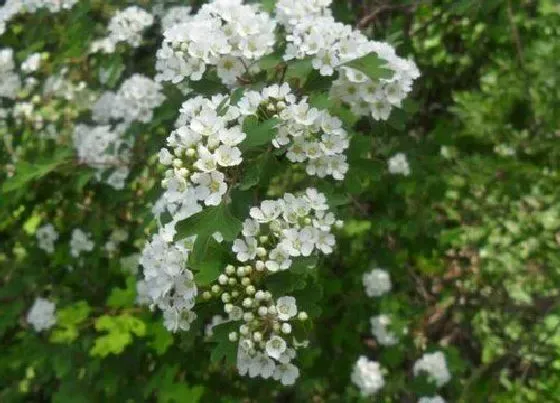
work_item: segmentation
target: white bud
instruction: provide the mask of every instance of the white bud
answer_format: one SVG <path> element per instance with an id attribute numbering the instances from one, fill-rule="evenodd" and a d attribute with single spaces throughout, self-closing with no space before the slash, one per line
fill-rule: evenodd
<path id="1" fill-rule="evenodd" d="M 183 149 L 179 147 L 175 147 L 173 151 L 175 156 L 178 157 L 180 157 L 182 155 L 183 151 Z"/>
<path id="2" fill-rule="evenodd" d="M 248 285 L 245 290 L 245 292 L 249 295 L 254 295 L 256 291 L 255 287 L 252 285 Z"/>
<path id="3" fill-rule="evenodd" d="M 186 150 L 186 155 L 190 157 L 191 157 L 195 156 L 196 152 L 194 148 L 190 148 Z"/>
<path id="4" fill-rule="evenodd" d="M 260 260 L 256 262 L 255 266 L 257 271 L 263 271 L 265 268 L 265 263 L 262 261 Z"/>
<path id="5" fill-rule="evenodd" d="M 235 271 L 235 267 L 231 265 L 227 265 L 225 270 L 227 275 L 234 275 L 236 270 Z"/>
<path id="6" fill-rule="evenodd" d="M 255 298 L 259 301 L 260 301 L 264 300 L 266 296 L 264 292 L 262 290 L 258 290 L 255 295 Z"/>
<path id="7" fill-rule="evenodd" d="M 232 332 L 230 333 L 229 333 L 228 337 L 231 342 L 235 342 L 237 339 L 237 332 Z"/>
<path id="8" fill-rule="evenodd" d="M 237 279 L 232 277 L 231 276 L 228 280 L 228 284 L 231 286 L 233 286 L 237 284 Z"/>
<path id="9" fill-rule="evenodd" d="M 283 101 L 278 101 L 277 104 L 277 108 L 281 110 L 285 109 L 286 107 L 286 103 Z"/>
<path id="10" fill-rule="evenodd" d="M 247 308 L 250 308 L 252 306 L 253 302 L 254 301 L 250 298 L 248 297 L 243 300 L 243 306 Z"/>
<path id="11" fill-rule="evenodd" d="M 249 332 L 249 327 L 246 325 L 244 324 L 239 327 L 239 333 L 243 335 L 247 335 Z"/>
<path id="12" fill-rule="evenodd" d="M 222 274 L 218 277 L 218 280 L 219 284 L 224 285 L 226 285 L 228 281 L 228 277 L 226 275 Z"/>
<path id="13" fill-rule="evenodd" d="M 268 311 L 267 307 L 263 306 L 260 306 L 258 309 L 258 314 L 261 316 L 266 316 L 268 312 Z"/>
<path id="14" fill-rule="evenodd" d="M 177 170 L 177 171 L 179 175 L 183 177 L 187 177 L 190 173 L 190 172 L 187 168 L 183 167 Z"/>
<path id="15" fill-rule="evenodd" d="M 265 298 L 263 299 L 268 300 L 272 299 L 272 294 L 270 292 L 266 291 L 265 294 Z"/>
<path id="16" fill-rule="evenodd" d="M 290 334 L 292 331 L 292 326 L 288 323 L 283 323 L 281 327 L 281 329 L 282 333 L 286 334 Z"/>
<path id="17" fill-rule="evenodd" d="M 259 242 L 263 244 L 267 242 L 268 240 L 268 236 L 264 235 L 259 237 Z"/>
<path id="18" fill-rule="evenodd" d="M 237 276 L 240 277 L 244 277 L 246 273 L 245 267 L 243 266 L 241 266 L 237 268 Z"/>
<path id="19" fill-rule="evenodd" d="M 233 309 L 233 305 L 229 303 L 228 303 L 224 305 L 224 312 L 229 314 L 230 313 L 231 313 Z"/>
<path id="20" fill-rule="evenodd" d="M 311 218 L 307 217 L 304 219 L 305 224 L 311 224 L 312 222 Z"/>
<path id="21" fill-rule="evenodd" d="M 245 286 L 249 286 L 251 284 L 251 280 L 247 277 L 243 277 L 241 280 L 241 285 Z"/>
<path id="22" fill-rule="evenodd" d="M 267 110 L 270 111 L 274 111 L 276 109 L 274 105 L 271 103 L 270 102 L 267 106 Z"/>
<path id="23" fill-rule="evenodd" d="M 273 325 L 273 329 L 275 333 L 276 331 L 276 333 L 280 331 L 280 326 L 278 322 L 274 322 Z"/>
<path id="24" fill-rule="evenodd" d="M 239 292 L 237 290 L 233 290 L 231 293 L 232 298 L 237 298 L 239 296 Z"/>
<path id="25" fill-rule="evenodd" d="M 260 342 L 262 339 L 262 334 L 259 332 L 254 332 L 253 335 L 253 340 L 256 342 Z"/>
<path id="26" fill-rule="evenodd" d="M 230 295 L 228 293 L 224 293 L 221 295 L 221 299 L 223 303 L 227 303 L 230 302 Z"/>
<path id="27" fill-rule="evenodd" d="M 212 296 L 210 292 L 206 291 L 202 294 L 203 299 L 208 300 L 212 298 Z"/>
<path id="28" fill-rule="evenodd" d="M 245 312 L 247 313 L 244 313 L 243 318 L 245 322 L 249 322 L 253 320 L 254 318 L 254 317 L 253 313 L 249 312 Z"/>
<path id="29" fill-rule="evenodd" d="M 268 314 L 272 315 L 276 315 L 277 313 L 276 307 L 274 305 L 270 305 L 272 306 L 269 306 L 267 310 L 268 310 Z"/>
<path id="30" fill-rule="evenodd" d="M 298 319 L 301 321 L 305 321 L 309 318 L 308 317 L 307 313 L 302 311 L 298 313 Z"/>
<path id="31" fill-rule="evenodd" d="M 258 247 L 256 250 L 257 256 L 261 257 L 261 258 L 266 256 L 267 252 L 265 248 L 261 247 Z"/>
<path id="32" fill-rule="evenodd" d="M 181 159 L 177 158 L 176 157 L 173 161 L 173 165 L 175 168 L 179 168 L 183 166 L 183 163 Z"/>
<path id="33" fill-rule="evenodd" d="M 343 228 L 344 223 L 343 222 L 342 220 L 336 220 L 334 224 L 335 228 L 339 229 Z"/>
<path id="34" fill-rule="evenodd" d="M 211 288 L 212 293 L 216 294 L 220 293 L 221 289 L 220 286 L 215 284 Z"/>

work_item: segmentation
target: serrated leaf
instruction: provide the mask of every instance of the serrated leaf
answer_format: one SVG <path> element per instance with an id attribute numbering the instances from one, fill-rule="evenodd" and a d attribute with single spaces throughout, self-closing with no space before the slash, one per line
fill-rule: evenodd
<path id="1" fill-rule="evenodd" d="M 372 52 L 358 59 L 356 59 L 344 64 L 344 66 L 356 69 L 360 71 L 366 75 L 374 81 L 378 81 L 380 79 L 387 79 L 393 76 L 393 71 L 384 67 L 385 63 L 375 52 Z"/>
<path id="2" fill-rule="evenodd" d="M 177 235 L 177 239 L 182 239 L 191 236 L 196 235 L 203 238 L 210 236 L 215 232 L 220 232 L 225 240 L 232 241 L 236 238 L 241 228 L 241 222 L 233 216 L 226 205 L 222 204 L 223 205 L 206 207 L 204 210 L 187 219 L 180 222 L 176 225 Z"/>
<path id="3" fill-rule="evenodd" d="M 272 118 L 261 122 L 256 116 L 248 116 L 243 123 L 243 131 L 247 136 L 243 142 L 239 146 L 242 151 L 252 148 L 271 143 L 272 139 L 276 136 L 277 132 L 276 127 L 280 119 Z"/>

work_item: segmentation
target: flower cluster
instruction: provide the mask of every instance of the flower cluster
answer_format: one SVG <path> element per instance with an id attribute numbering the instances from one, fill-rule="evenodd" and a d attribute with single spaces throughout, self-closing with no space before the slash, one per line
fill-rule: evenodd
<path id="1" fill-rule="evenodd" d="M 370 297 L 379 297 L 387 293 L 391 290 L 391 281 L 388 272 L 382 269 L 377 268 L 363 275 L 362 279 L 366 294 Z"/>
<path id="2" fill-rule="evenodd" d="M 12 49 L 7 48 L 0 50 L 0 98 L 15 99 L 22 84 L 19 75 L 15 70 L 15 66 Z"/>
<path id="3" fill-rule="evenodd" d="M 383 315 L 374 316 L 370 318 L 371 330 L 372 334 L 376 337 L 377 342 L 382 345 L 386 345 L 389 346 L 394 345 L 398 342 L 398 338 L 392 331 L 388 329 L 391 324 L 391 320 L 390 316 L 381 314 Z"/>
<path id="4" fill-rule="evenodd" d="M 80 124 L 75 127 L 73 134 L 73 140 L 74 146 L 77 152 L 79 161 L 96 169 L 97 179 L 100 180 L 105 173 L 112 168 L 117 167 L 105 179 L 106 183 L 117 189 L 122 189 L 124 186 L 124 182 L 128 174 L 128 169 L 127 165 L 129 161 L 132 142 L 123 137 L 123 127 L 117 127 L 113 130 L 110 125 L 94 126 Z"/>
<path id="5" fill-rule="evenodd" d="M 275 148 L 286 147 L 286 156 L 291 162 L 298 163 L 306 162 L 306 174 L 322 177 L 329 175 L 338 180 L 342 180 L 348 170 L 348 166 L 344 152 L 349 146 L 348 133 L 343 129 L 341 120 L 332 116 L 326 111 L 311 107 L 305 98 L 298 102 L 286 82 L 282 86 L 276 85 L 265 88 L 261 91 L 248 91 L 238 104 L 241 115 L 246 116 L 253 115 L 263 119 L 275 118 L 279 120 L 277 127 L 278 132 L 273 141 Z"/>
<path id="6" fill-rule="evenodd" d="M 133 47 L 137 47 L 141 44 L 143 31 L 154 23 L 154 17 L 149 13 L 137 6 L 130 6 L 123 10 L 116 13 L 111 19 L 108 26 L 108 36 L 103 39 L 93 42 L 91 46 L 92 52 L 98 52 L 111 53 L 115 52 L 116 45 L 120 42 L 124 42 Z"/>
<path id="7" fill-rule="evenodd" d="M 31 73 L 37 71 L 40 67 L 42 59 L 42 57 L 41 53 L 32 53 L 22 62 L 21 67 L 22 72 L 27 73 Z"/>
<path id="8" fill-rule="evenodd" d="M 191 310 L 194 305 L 194 301 L 198 291 L 193 279 L 193 273 L 185 267 L 192 245 L 193 239 L 186 239 L 172 243 L 170 243 L 157 233 L 144 249 L 139 263 L 143 266 L 144 280 L 142 284 L 143 290 L 138 294 L 143 296 L 142 302 L 154 305 L 163 311 L 165 327 L 170 331 L 175 332 L 179 330 L 187 331 L 196 316 Z"/>
<path id="9" fill-rule="evenodd" d="M 89 233 L 85 232 L 80 229 L 74 229 L 72 233 L 71 238 L 70 244 L 71 254 L 74 258 L 78 258 L 83 251 L 92 251 L 95 245 L 91 239 L 91 235 Z"/>
<path id="10" fill-rule="evenodd" d="M 211 99 L 200 97 L 190 99 L 183 103 L 180 115 L 176 123 L 177 129 L 172 132 L 167 139 L 167 148 L 162 148 L 159 155 L 161 163 L 169 167 L 162 184 L 165 189 L 162 199 L 163 207 L 160 213 L 166 210 L 173 215 L 172 226 L 175 221 L 183 220 L 202 209 L 202 205 L 219 205 L 228 188 L 226 181 L 225 169 L 239 165 L 242 161 L 241 152 L 238 146 L 246 137 L 237 121 L 238 113 L 237 109 L 229 106 L 227 96 L 216 96 Z"/>
<path id="11" fill-rule="evenodd" d="M 277 4 L 277 12 L 288 32 L 286 39 L 288 43 L 284 56 L 285 60 L 310 58 L 314 69 L 318 70 L 322 76 L 332 76 L 336 70 L 340 72 L 339 77 L 333 83 L 330 95 L 348 104 L 356 115 L 361 116 L 371 115 L 376 120 L 387 120 L 393 107 L 400 107 L 403 100 L 411 90 L 413 81 L 419 77 L 419 71 L 413 62 L 398 57 L 394 49 L 386 43 L 371 41 L 364 35 L 350 26 L 337 22 L 323 8 L 331 2 L 325 1 L 304 1 L 296 7 L 289 1 L 282 1 Z M 385 63 L 384 67 L 391 72 L 391 77 L 374 80 L 362 71 L 348 66 L 348 64 L 369 54 L 375 54 Z M 301 12 L 307 9 L 311 9 L 311 15 L 303 16 Z"/>
<path id="12" fill-rule="evenodd" d="M 232 84 L 248 69 L 250 64 L 273 50 L 275 42 L 275 21 L 266 13 L 259 11 L 257 5 L 243 5 L 241 0 L 216 0 L 202 6 L 196 15 L 189 21 L 174 25 L 165 31 L 162 47 L 157 53 L 156 68 L 158 72 L 156 79 L 163 81 L 181 82 L 185 78 L 196 81 L 201 79 L 208 66 L 216 66 L 218 75 L 225 84 Z"/>
<path id="13" fill-rule="evenodd" d="M 355 364 L 351 376 L 352 381 L 360 390 L 363 397 L 370 396 L 378 392 L 384 385 L 384 380 L 379 363 L 368 360 L 366 356 L 361 356 Z"/>
<path id="14" fill-rule="evenodd" d="M 162 92 L 162 88 L 160 84 L 140 74 L 135 74 L 122 83 L 114 99 L 113 107 L 114 105 L 113 117 L 117 119 L 122 118 L 126 123 L 137 121 L 144 123 L 150 122 L 153 117 L 153 110 L 162 104 L 165 98 Z"/>
<path id="15" fill-rule="evenodd" d="M 237 261 L 244 262 L 252 261 L 257 271 L 266 270 L 270 272 L 289 269 L 292 264 L 292 259 L 299 256 L 308 257 L 316 251 L 326 254 L 332 253 L 335 242 L 334 236 L 331 232 L 333 225 L 342 223 L 336 221 L 333 213 L 327 211 L 328 207 L 325 196 L 314 189 L 308 188 L 304 194 L 297 196 L 287 192 L 281 200 L 265 200 L 257 207 L 250 208 L 250 218 L 244 220 L 242 234 L 244 238 L 235 240 L 231 250 L 236 253 Z"/>
<path id="16" fill-rule="evenodd" d="M 445 356 L 440 350 L 433 353 L 425 353 L 422 358 L 415 362 L 413 369 L 414 375 L 417 376 L 422 373 L 426 373 L 429 379 L 435 382 L 437 387 L 441 387 L 451 380 L 451 375 L 447 367 Z"/>
<path id="17" fill-rule="evenodd" d="M 409 176 L 411 171 L 405 154 L 401 153 L 397 153 L 388 160 L 388 167 L 389 173 L 396 175 L 399 174 L 405 176 Z"/>
<path id="18" fill-rule="evenodd" d="M 7 0 L 0 9 L 0 35 L 4 34 L 6 24 L 19 14 L 34 12 L 39 9 L 46 9 L 50 12 L 54 13 L 69 9 L 75 5 L 80 0 L 24 0 L 26 1 L 18 0 Z"/>
<path id="19" fill-rule="evenodd" d="M 203 293 L 205 300 L 218 295 L 224 305 L 224 310 L 230 321 L 243 321 L 236 332 L 231 332 L 229 336 L 232 343 L 238 341 L 237 367 L 240 374 L 252 377 L 273 378 L 286 385 L 293 384 L 299 375 L 299 369 L 291 362 L 296 357 L 296 349 L 300 344 L 294 341 L 291 346 L 288 338 L 292 331 L 295 321 L 306 321 L 307 313 L 298 310 L 296 300 L 293 296 L 285 296 L 275 299 L 271 293 L 260 286 L 263 273 L 272 274 L 280 270 L 286 270 L 291 267 L 293 258 L 312 255 L 316 250 L 327 254 L 331 252 L 335 240 L 329 229 L 336 223 L 333 213 L 327 212 L 326 196 L 310 188 L 301 195 L 285 194 L 282 199 L 263 201 L 259 207 L 250 208 L 250 217 L 244 221 L 242 232 L 243 238 L 235 240 L 231 249 L 236 255 L 239 266 L 228 265 L 211 290 Z"/>
<path id="20" fill-rule="evenodd" d="M 26 321 L 38 332 L 49 329 L 56 323 L 55 310 L 55 304 L 51 302 L 46 299 L 38 297 L 35 300 L 30 310 L 27 314 Z"/>
<path id="21" fill-rule="evenodd" d="M 54 243 L 59 237 L 59 233 L 55 230 L 53 225 L 49 223 L 39 228 L 36 232 L 36 236 L 39 248 L 49 253 L 54 253 Z"/>

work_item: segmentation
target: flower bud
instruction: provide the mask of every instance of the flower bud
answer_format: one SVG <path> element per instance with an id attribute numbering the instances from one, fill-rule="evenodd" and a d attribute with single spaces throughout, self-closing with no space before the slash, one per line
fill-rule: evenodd
<path id="1" fill-rule="evenodd" d="M 231 276 L 228 280 L 228 284 L 231 286 L 233 286 L 237 284 L 237 279 L 232 277 Z"/>
<path id="2" fill-rule="evenodd" d="M 239 333 L 243 335 L 247 335 L 249 332 L 249 327 L 246 325 L 244 324 L 239 327 Z"/>
<path id="3" fill-rule="evenodd" d="M 292 330 L 292 326 L 288 323 L 283 323 L 281 327 L 281 329 L 282 333 L 286 334 L 290 334 Z"/>
<path id="4" fill-rule="evenodd" d="M 266 243 L 268 240 L 268 236 L 264 235 L 259 237 L 259 242 L 262 244 Z"/>
<path id="5" fill-rule="evenodd" d="M 228 303 L 224 305 L 224 312 L 229 314 L 230 313 L 231 313 L 233 309 L 233 305 L 229 303 Z"/>
<path id="6" fill-rule="evenodd" d="M 186 150 L 186 154 L 188 157 L 192 157 L 196 155 L 196 152 L 194 148 L 190 148 Z"/>
<path id="7" fill-rule="evenodd" d="M 251 284 L 251 280 L 247 277 L 243 277 L 241 280 L 241 285 L 245 286 L 249 286 Z"/>
<path id="8" fill-rule="evenodd" d="M 225 270 L 227 275 L 231 275 L 230 276 L 235 274 L 235 270 L 236 271 L 234 266 L 230 265 L 228 265 Z"/>
<path id="9" fill-rule="evenodd" d="M 218 280 L 219 284 L 224 285 L 226 285 L 228 281 L 228 277 L 226 275 L 222 274 L 218 277 Z"/>
<path id="10" fill-rule="evenodd" d="M 181 159 L 177 158 L 176 157 L 173 161 L 173 165 L 175 168 L 179 168 L 183 166 L 183 163 Z"/>
<path id="11" fill-rule="evenodd" d="M 262 261 L 260 260 L 256 262 L 255 266 L 257 271 L 263 271 L 265 268 L 265 263 Z"/>
<path id="12" fill-rule="evenodd" d="M 248 297 L 243 300 L 243 306 L 247 308 L 250 308 L 252 306 L 253 302 L 254 301 L 250 298 Z"/>
<path id="13" fill-rule="evenodd" d="M 208 300 L 212 298 L 212 296 L 210 292 L 206 291 L 202 294 L 203 299 Z"/>
<path id="14" fill-rule="evenodd" d="M 223 293 L 221 296 L 221 298 L 222 302 L 226 303 L 230 302 L 230 295 L 227 293 Z"/>
<path id="15" fill-rule="evenodd" d="M 277 313 L 276 307 L 273 305 L 272 305 L 267 308 L 268 314 L 272 315 L 276 315 Z"/>
<path id="16" fill-rule="evenodd" d="M 246 275 L 246 271 L 244 266 L 241 266 L 237 268 L 237 272 L 236 272 L 238 277 L 244 277 Z"/>
<path id="17" fill-rule="evenodd" d="M 267 253 L 266 249 L 262 247 L 258 247 L 256 250 L 257 256 L 261 257 L 261 258 L 266 256 L 267 254 Z"/>
<path id="18" fill-rule="evenodd" d="M 302 311 L 298 313 L 298 319 L 301 321 L 305 321 L 309 318 L 308 317 L 307 313 Z"/>
<path id="19" fill-rule="evenodd" d="M 237 290 L 233 290 L 231 293 L 231 297 L 233 298 L 237 298 L 239 296 L 239 292 Z"/>
<path id="20" fill-rule="evenodd" d="M 243 318 L 245 322 L 249 322 L 253 320 L 254 318 L 254 317 L 253 313 L 249 312 L 245 312 L 247 313 L 244 313 Z"/>
<path id="21" fill-rule="evenodd" d="M 245 292 L 249 295 L 254 295 L 256 291 L 255 287 L 252 285 L 248 285 L 245 290 Z"/>
<path id="22" fill-rule="evenodd" d="M 261 316 L 266 316 L 268 312 L 268 311 L 267 307 L 263 306 L 260 306 L 258 309 L 258 314 Z"/>
<path id="23" fill-rule="evenodd" d="M 262 334 L 259 332 L 254 332 L 253 335 L 253 340 L 256 342 L 260 342 L 262 339 Z"/>
<path id="24" fill-rule="evenodd" d="M 235 342 L 236 341 L 238 337 L 237 336 L 237 332 L 232 332 L 230 333 L 229 333 L 228 337 L 231 342 Z"/>
<path id="25" fill-rule="evenodd" d="M 221 289 L 219 285 L 216 284 L 211 287 L 211 289 L 212 293 L 216 294 L 220 293 Z"/>

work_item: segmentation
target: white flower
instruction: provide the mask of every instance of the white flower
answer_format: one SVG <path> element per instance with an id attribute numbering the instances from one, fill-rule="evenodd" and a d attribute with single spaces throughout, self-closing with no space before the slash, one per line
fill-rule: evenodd
<path id="1" fill-rule="evenodd" d="M 388 329 L 391 323 L 391 318 L 387 315 L 379 315 L 370 318 L 371 330 L 372 333 L 375 337 L 379 344 L 388 346 L 395 345 L 398 341 L 398 339 L 394 333 Z"/>
<path id="2" fill-rule="evenodd" d="M 361 356 L 354 366 L 351 376 L 352 381 L 360 390 L 362 396 L 370 396 L 376 393 L 384 386 L 384 382 L 379 363 L 373 361 L 369 361 L 365 356 Z"/>
<path id="3" fill-rule="evenodd" d="M 242 234 L 246 237 L 255 237 L 259 232 L 259 223 L 255 220 L 251 219 L 247 219 L 243 222 L 242 229 Z"/>
<path id="4" fill-rule="evenodd" d="M 417 376 L 423 372 L 427 374 L 429 379 L 435 382 L 437 387 L 441 387 L 451 380 L 451 375 L 447 367 L 445 356 L 441 351 L 439 351 L 432 353 L 425 353 L 422 358 L 415 362 L 413 369 L 414 375 Z"/>
<path id="5" fill-rule="evenodd" d="M 91 239 L 91 234 L 84 232 L 80 229 L 74 229 L 72 233 L 71 242 L 70 240 L 71 255 L 76 258 L 79 257 L 82 251 L 92 251 L 94 247 L 94 243 Z"/>
<path id="6" fill-rule="evenodd" d="M 433 397 L 421 397 L 418 401 L 418 403 L 446 403 L 446 401 L 440 396 L 437 395 Z"/>
<path id="7" fill-rule="evenodd" d="M 406 176 L 410 176 L 410 170 L 408 162 L 405 154 L 401 153 L 397 153 L 392 157 L 388 161 L 388 169 L 391 174 L 400 174 Z"/>
<path id="8" fill-rule="evenodd" d="M 369 272 L 364 274 L 362 279 L 366 294 L 370 297 L 378 297 L 383 295 L 387 293 L 391 290 L 391 284 L 390 277 L 387 271 L 380 269 L 374 269 Z"/>
<path id="9" fill-rule="evenodd" d="M 59 237 L 58 232 L 54 229 L 53 225 L 49 223 L 36 230 L 36 235 L 38 243 L 39 248 L 49 253 L 54 253 L 54 243 Z"/>
<path id="10" fill-rule="evenodd" d="M 280 355 L 286 351 L 287 345 L 284 339 L 276 335 L 270 338 L 266 343 L 265 349 L 268 355 L 273 358 L 277 360 L 279 359 Z"/>
<path id="11" fill-rule="evenodd" d="M 297 311 L 296 300 L 294 297 L 288 296 L 284 296 L 277 299 L 276 304 L 276 308 L 278 315 L 278 319 L 282 321 L 288 321 L 293 317 L 297 315 Z"/>
<path id="12" fill-rule="evenodd" d="M 143 123 L 147 123 L 151 121 L 153 116 L 153 110 L 162 104 L 165 98 L 162 93 L 162 85 L 140 74 L 134 74 L 123 83 L 117 92 L 114 102 L 113 117 L 118 119 L 121 118 L 128 122 L 138 121 Z"/>
<path id="13" fill-rule="evenodd" d="M 31 53 L 33 54 L 29 55 L 21 65 L 21 70 L 25 73 L 31 73 L 36 71 L 39 69 L 41 62 L 41 54 L 39 53 Z"/>
<path id="14" fill-rule="evenodd" d="M 36 332 L 40 332 L 46 330 L 50 328 L 56 323 L 55 310 L 55 304 L 51 302 L 46 299 L 38 297 L 35 300 L 30 310 L 27 315 L 26 319 L 28 323 L 32 325 Z"/>
<path id="15" fill-rule="evenodd" d="M 281 364 L 277 365 L 275 371 L 273 375 L 273 379 L 278 380 L 285 386 L 293 385 L 299 376 L 299 370 L 294 364 L 290 363 Z"/>
<path id="16" fill-rule="evenodd" d="M 275 201 L 266 200 L 261 203 L 260 208 L 254 207 L 250 209 L 250 216 L 254 219 L 261 223 L 266 223 L 271 221 L 275 219 L 280 215 L 281 211 L 281 206 Z"/>
<path id="17" fill-rule="evenodd" d="M 258 244 L 256 239 L 249 237 L 248 236 L 245 240 L 237 239 L 234 243 L 232 247 L 233 252 L 237 253 L 237 259 L 241 262 L 245 262 L 253 259 L 256 257 Z"/>
<path id="18" fill-rule="evenodd" d="M 271 250 L 268 256 L 270 258 L 265 263 L 266 268 L 270 271 L 273 272 L 280 270 L 284 270 L 288 269 L 291 265 L 292 261 L 289 254 L 283 247 L 279 245 L 279 246 Z"/>
<path id="19" fill-rule="evenodd" d="M 241 154 L 240 150 L 236 147 L 230 147 L 226 145 L 221 145 L 216 149 L 215 153 L 218 165 L 226 167 L 229 166 L 234 166 L 239 165 L 242 161 Z"/>
<path id="20" fill-rule="evenodd" d="M 203 200 L 206 205 L 219 205 L 223 196 L 227 191 L 227 185 L 224 181 L 224 175 L 220 172 L 213 172 L 209 173 L 194 173 L 191 178 L 193 183 L 198 185 L 196 189 L 199 200 Z"/>
<path id="21" fill-rule="evenodd" d="M 245 68 L 242 62 L 236 57 L 227 55 L 220 58 L 217 64 L 217 73 L 222 82 L 226 84 L 234 84 L 237 82 L 237 78 L 241 76 L 244 72 Z"/>
<path id="22" fill-rule="evenodd" d="M 273 374 L 276 366 L 275 362 L 266 355 L 259 352 L 255 357 L 251 359 L 248 370 L 249 376 L 252 378 L 259 376 L 265 379 L 270 378 Z"/>

